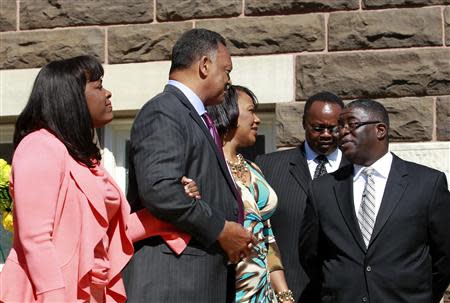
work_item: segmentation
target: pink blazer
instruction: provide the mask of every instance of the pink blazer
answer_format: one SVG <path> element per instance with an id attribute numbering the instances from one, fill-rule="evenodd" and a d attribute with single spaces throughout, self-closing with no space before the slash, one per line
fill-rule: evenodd
<path id="1" fill-rule="evenodd" d="M 108 174 L 108 178 L 121 194 L 120 210 L 108 224 L 106 209 L 103 197 L 96 186 L 95 177 L 89 169 L 75 161 L 69 154 L 63 143 L 46 130 L 42 129 L 25 136 L 15 151 L 12 166 L 11 190 L 14 201 L 15 235 L 12 249 L 0 274 L 0 302 L 84 302 L 90 298 L 91 271 L 94 265 L 94 248 L 107 233 L 110 240 L 108 255 L 110 266 L 108 273 L 109 283 L 106 288 L 106 302 L 124 302 L 126 298 L 124 287 L 120 273 L 133 254 L 132 240 L 136 241 L 154 235 L 161 235 L 175 251 L 182 251 L 190 237 L 178 231 L 169 224 L 155 218 L 145 210 L 131 215 L 129 205 L 118 186 Z"/>

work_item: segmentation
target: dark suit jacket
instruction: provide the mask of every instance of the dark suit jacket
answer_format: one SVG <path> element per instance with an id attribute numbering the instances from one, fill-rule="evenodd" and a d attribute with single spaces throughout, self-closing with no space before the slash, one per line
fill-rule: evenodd
<path id="1" fill-rule="evenodd" d="M 302 297 L 303 300 L 299 300 L 300 296 L 308 283 L 308 279 L 300 263 L 298 253 L 298 243 L 301 235 L 300 226 L 305 208 L 308 189 L 311 179 L 306 159 L 304 143 L 296 148 L 263 155 L 257 157 L 256 162 L 261 169 L 266 179 L 278 195 L 278 201 L 277 210 L 271 218 L 272 228 L 282 257 L 282 261 L 285 269 L 285 275 L 289 288 L 293 291 L 294 297 L 297 301 L 303 301 L 308 298 Z M 345 159 L 341 161 L 341 165 L 348 162 Z"/>
<path id="2" fill-rule="evenodd" d="M 353 200 L 353 165 L 347 166 L 330 175 L 326 175 L 312 182 L 310 194 L 305 212 L 304 229 L 307 233 L 300 244 L 300 255 L 305 269 L 316 283 L 318 299 L 311 302 L 324 302 L 343 303 L 354 302 L 389 303 L 405 302 L 412 303 L 438 302 L 450 281 L 450 194 L 448 190 L 445 175 L 441 172 L 413 163 L 402 160 L 395 155 L 370 242 L 366 250 L 356 217 Z"/>
<path id="3" fill-rule="evenodd" d="M 167 85 L 163 92 L 145 104 L 135 119 L 131 132 L 131 143 L 128 199 L 134 211 L 144 207 L 151 211 L 154 215 L 169 222 L 191 234 L 193 238 L 182 255 L 176 256 L 160 238 L 152 238 L 139 242 L 135 245 L 136 253 L 123 273 L 129 302 L 225 302 L 234 298 L 234 276 L 230 279 L 227 266 L 227 259 L 216 240 L 224 225 L 224 220 L 237 221 L 238 215 L 238 206 L 233 188 L 234 184 L 228 172 L 226 165 L 202 119 L 188 100 L 175 86 Z M 192 200 L 187 197 L 180 182 L 182 175 L 188 176 L 196 181 L 202 196 L 202 200 Z"/>

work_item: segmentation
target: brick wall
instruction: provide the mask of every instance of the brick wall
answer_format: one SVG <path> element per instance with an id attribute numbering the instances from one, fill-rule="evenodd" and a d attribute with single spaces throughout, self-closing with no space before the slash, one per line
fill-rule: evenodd
<path id="1" fill-rule="evenodd" d="M 234 58 L 267 55 L 275 57 L 281 54 L 293 56 L 293 84 L 295 89 L 291 102 L 271 101 L 276 104 L 277 146 L 296 146 L 304 137 L 299 123 L 303 108 L 303 101 L 310 95 L 320 90 L 333 91 L 347 100 L 363 97 L 377 98 L 388 107 L 392 121 L 392 141 L 404 142 L 450 141 L 450 0 L 192 0 L 188 1 L 170 0 L 16 0 L 0 0 L 0 69 L 4 70 L 37 68 L 54 59 L 83 54 L 94 55 L 107 65 L 168 60 L 173 43 L 183 31 L 195 27 L 205 27 L 219 32 L 227 38 L 230 51 Z"/>

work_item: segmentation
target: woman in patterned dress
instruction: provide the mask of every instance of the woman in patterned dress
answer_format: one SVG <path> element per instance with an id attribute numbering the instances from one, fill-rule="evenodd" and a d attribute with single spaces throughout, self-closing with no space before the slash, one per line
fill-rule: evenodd
<path id="1" fill-rule="evenodd" d="M 223 143 L 223 152 L 243 201 L 245 212 L 244 227 L 251 231 L 259 242 L 253 246 L 253 255 L 242 259 L 236 266 L 236 302 L 294 302 L 286 282 L 279 252 L 270 224 L 270 218 L 276 209 L 277 201 L 276 194 L 264 178 L 259 168 L 253 163 L 244 159 L 237 151 L 240 148 L 255 145 L 257 132 L 260 121 L 255 112 L 257 100 L 254 94 L 248 89 L 242 86 L 232 85 L 222 104 L 206 108 L 213 118 Z"/>

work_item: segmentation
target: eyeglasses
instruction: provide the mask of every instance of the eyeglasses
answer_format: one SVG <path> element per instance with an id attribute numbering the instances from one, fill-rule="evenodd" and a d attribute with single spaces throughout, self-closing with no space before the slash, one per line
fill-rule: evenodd
<path id="1" fill-rule="evenodd" d="M 329 126 L 319 125 L 310 125 L 311 129 L 316 132 L 319 133 L 323 133 L 327 130 L 330 133 L 336 133 L 338 132 L 337 128 L 339 127 L 334 125 Z"/>
<path id="2" fill-rule="evenodd" d="M 373 124 L 381 123 L 381 121 L 366 121 L 362 122 L 349 122 L 341 123 L 336 127 L 336 131 L 339 132 L 345 128 L 349 130 L 349 131 L 353 131 L 357 129 L 362 126 L 366 125 Z"/>

